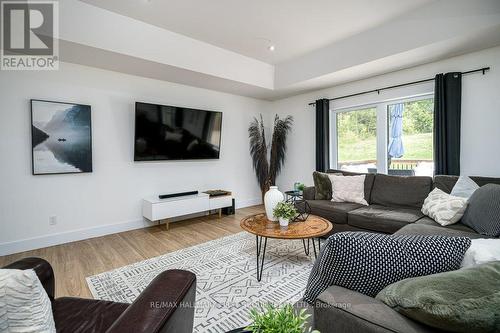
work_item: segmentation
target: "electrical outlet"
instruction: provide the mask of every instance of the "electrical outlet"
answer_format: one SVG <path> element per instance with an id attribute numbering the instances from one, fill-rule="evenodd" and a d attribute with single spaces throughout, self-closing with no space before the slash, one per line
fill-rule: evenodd
<path id="1" fill-rule="evenodd" d="M 57 216 L 50 216 L 49 219 L 49 225 L 56 225 L 57 223 Z"/>

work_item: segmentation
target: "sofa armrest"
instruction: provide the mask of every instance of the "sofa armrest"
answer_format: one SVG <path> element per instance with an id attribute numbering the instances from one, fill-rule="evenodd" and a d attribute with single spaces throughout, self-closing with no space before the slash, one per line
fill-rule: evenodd
<path id="1" fill-rule="evenodd" d="M 12 263 L 2 268 L 9 269 L 15 269 L 24 270 L 33 269 L 37 275 L 41 283 L 49 297 L 52 303 L 54 301 L 55 291 L 55 282 L 53 269 L 51 265 L 45 260 L 40 258 L 34 257 L 28 257 Z"/>
<path id="2" fill-rule="evenodd" d="M 303 191 L 303 196 L 304 200 L 314 200 L 315 198 L 315 187 L 313 186 L 307 186 L 309 187 L 305 187 Z"/>
<path id="3" fill-rule="evenodd" d="M 315 328 L 322 332 L 332 331 L 333 332 L 373 332 L 382 333 L 395 332 L 408 333 L 435 332 L 437 330 L 416 322 L 402 315 L 379 300 L 351 290 L 337 286 L 332 286 L 318 296 L 314 308 Z"/>
<path id="4" fill-rule="evenodd" d="M 128 308 L 121 315 L 106 332 L 109 333 L 121 333 L 125 332 L 144 333 L 163 333 L 167 332 L 186 333 L 191 333 L 193 329 L 195 297 L 196 291 L 196 277 L 193 273 L 182 270 L 168 270 L 158 275 Z"/>

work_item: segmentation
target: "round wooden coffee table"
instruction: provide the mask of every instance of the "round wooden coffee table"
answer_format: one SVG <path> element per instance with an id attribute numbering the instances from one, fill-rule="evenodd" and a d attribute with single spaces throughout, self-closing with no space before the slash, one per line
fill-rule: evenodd
<path id="1" fill-rule="evenodd" d="M 334 226 L 327 220 L 318 216 L 313 215 L 309 215 L 305 221 L 296 222 L 292 222 L 286 227 L 280 227 L 278 222 L 269 221 L 264 213 L 249 216 L 243 219 L 240 224 L 241 228 L 250 233 L 256 235 L 257 253 L 257 280 L 261 281 L 267 242 L 268 238 L 295 240 L 302 240 L 306 255 L 310 255 L 310 241 L 311 239 L 315 257 L 320 250 L 320 244 L 319 237 L 323 236 L 330 232 Z M 262 245 L 264 238 L 264 245 Z"/>

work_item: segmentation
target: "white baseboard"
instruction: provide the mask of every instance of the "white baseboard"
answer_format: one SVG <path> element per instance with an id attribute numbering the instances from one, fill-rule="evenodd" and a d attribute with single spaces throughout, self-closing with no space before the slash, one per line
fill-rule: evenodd
<path id="1" fill-rule="evenodd" d="M 11 242 L 0 243 L 0 256 L 52 246 L 97 237 L 147 227 L 154 224 L 141 219 L 140 220 L 130 221 L 115 224 L 111 224 L 83 229 L 74 230 L 48 235 L 19 240 Z M 262 200 L 259 198 L 241 201 L 236 200 L 236 208 L 242 208 L 261 204 Z M 183 218 L 191 218 L 187 216 Z"/>
<path id="2" fill-rule="evenodd" d="M 52 246 L 72 242 L 106 235 L 131 230 L 142 228 L 149 225 L 141 219 L 139 220 L 93 227 L 84 229 L 80 229 L 53 234 L 14 241 L 0 244 L 0 256 L 26 251 Z"/>

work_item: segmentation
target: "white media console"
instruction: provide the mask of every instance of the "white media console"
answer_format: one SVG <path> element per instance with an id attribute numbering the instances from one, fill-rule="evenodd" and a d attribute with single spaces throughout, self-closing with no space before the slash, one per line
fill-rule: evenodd
<path id="1" fill-rule="evenodd" d="M 219 216 L 221 218 L 221 209 L 232 206 L 233 195 L 228 195 L 211 197 L 205 193 L 199 193 L 194 195 L 190 195 L 160 199 L 156 196 L 143 199 L 142 210 L 143 216 L 147 219 L 154 222 L 160 222 L 165 219 L 167 231 L 169 227 L 169 223 L 168 219 L 181 216 L 214 210 L 218 210 Z"/>

